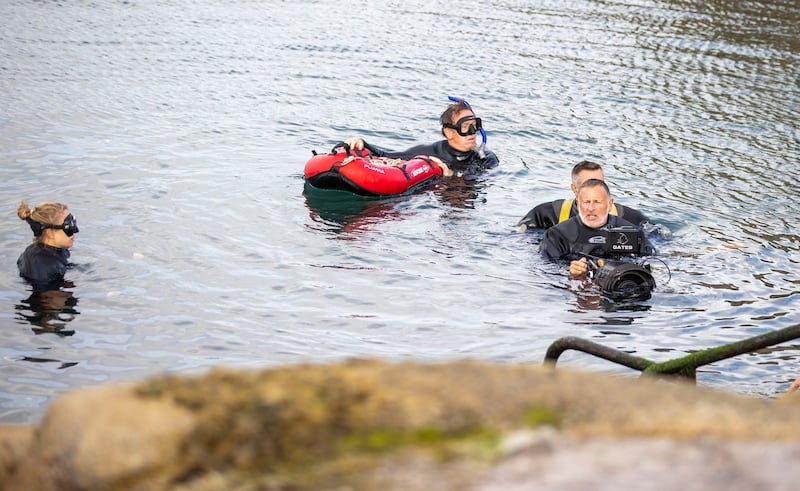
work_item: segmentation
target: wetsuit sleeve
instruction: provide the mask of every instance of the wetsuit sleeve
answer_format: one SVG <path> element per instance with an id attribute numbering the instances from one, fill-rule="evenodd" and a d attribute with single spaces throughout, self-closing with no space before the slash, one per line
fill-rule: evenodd
<path id="1" fill-rule="evenodd" d="M 552 261 L 557 261 L 566 257 L 569 253 L 571 249 L 568 239 L 563 235 L 559 229 L 555 227 L 552 227 L 547 229 L 541 242 L 539 250 L 543 257 Z"/>
<path id="2" fill-rule="evenodd" d="M 644 214 L 637 210 L 626 206 L 617 204 L 616 207 L 618 211 L 618 216 L 637 226 L 641 226 L 645 222 L 649 222 L 649 220 Z"/>
<path id="3" fill-rule="evenodd" d="M 436 157 L 446 162 L 449 160 L 446 156 L 441 155 L 441 152 L 437 149 L 435 145 L 417 145 L 402 151 L 388 152 L 383 156 L 391 158 L 398 158 L 404 160 L 409 160 L 419 155 L 432 156 Z"/>
<path id="4" fill-rule="evenodd" d="M 432 144 L 420 144 L 401 151 L 387 151 L 375 146 L 364 144 L 377 156 L 408 160 L 420 155 L 431 156 L 438 158 L 448 165 L 455 173 L 467 179 L 499 164 L 497 156 L 491 151 L 486 150 L 484 158 L 480 158 L 477 153 L 473 151 L 460 155 L 454 154 L 447 144 L 446 139 Z"/>
<path id="5" fill-rule="evenodd" d="M 485 156 L 482 160 L 480 158 L 478 162 L 482 170 L 487 170 L 499 166 L 499 160 L 495 153 L 489 150 L 485 150 Z"/>
<path id="6" fill-rule="evenodd" d="M 388 157 L 391 152 L 382 148 L 369 143 L 364 140 L 364 147 L 370 151 L 374 156 L 379 157 Z"/>
<path id="7" fill-rule="evenodd" d="M 532 209 L 518 222 L 517 226 L 525 225 L 527 229 L 547 229 L 555 225 L 558 221 L 555 210 L 560 208 L 560 204 L 564 200 L 555 200 L 557 201 L 541 203 Z"/>
<path id="8" fill-rule="evenodd" d="M 665 225 L 654 223 L 643 213 L 635 209 L 621 205 L 616 205 L 621 218 L 623 218 L 629 222 L 644 229 L 646 237 L 654 236 L 664 238 L 668 238 L 672 235 L 669 229 Z M 653 247 L 653 252 L 647 255 L 655 254 L 655 250 Z"/>
<path id="9" fill-rule="evenodd" d="M 499 160 L 493 152 L 486 150 L 484 158 L 480 158 L 477 152 L 472 152 L 473 155 L 466 165 L 459 169 L 458 168 L 459 174 L 463 176 L 465 180 L 469 180 L 476 179 L 478 176 L 486 171 L 499 165 Z"/>
<path id="10" fill-rule="evenodd" d="M 449 160 L 446 156 L 441 155 L 441 151 L 434 145 L 416 145 L 401 151 L 391 151 L 366 142 L 363 144 L 375 157 L 385 157 L 395 159 L 409 160 L 419 155 L 432 156 L 436 157 L 446 162 Z"/>

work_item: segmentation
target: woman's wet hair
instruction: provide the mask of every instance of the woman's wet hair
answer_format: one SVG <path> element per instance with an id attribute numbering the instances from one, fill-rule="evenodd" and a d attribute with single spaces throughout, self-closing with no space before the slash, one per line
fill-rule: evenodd
<path id="1" fill-rule="evenodd" d="M 37 242 L 42 242 L 44 239 L 42 232 L 45 228 L 41 225 L 60 225 L 62 221 L 61 216 L 65 210 L 69 210 L 67 206 L 61 203 L 53 202 L 44 202 L 32 209 L 29 206 L 25 201 L 22 201 L 18 208 L 18 215 L 21 220 L 27 221 L 34 235 Z"/>

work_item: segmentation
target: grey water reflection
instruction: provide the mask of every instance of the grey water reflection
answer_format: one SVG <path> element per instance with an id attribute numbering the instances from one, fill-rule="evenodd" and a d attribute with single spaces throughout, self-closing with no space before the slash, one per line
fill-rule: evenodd
<path id="1" fill-rule="evenodd" d="M 68 328 L 68 324 L 74 320 L 80 313 L 77 309 L 78 299 L 70 289 L 75 287 L 72 282 L 64 282 L 63 288 L 41 289 L 32 289 L 30 295 L 15 305 L 17 319 L 30 324 L 32 331 L 36 334 L 52 333 L 61 336 L 71 336 L 75 334 L 74 330 Z"/>

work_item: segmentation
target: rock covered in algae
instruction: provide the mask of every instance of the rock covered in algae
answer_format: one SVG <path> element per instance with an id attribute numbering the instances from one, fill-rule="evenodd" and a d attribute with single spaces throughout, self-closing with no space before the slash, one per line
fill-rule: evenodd
<path id="1" fill-rule="evenodd" d="M 567 451 L 588 458 L 580 449 L 606 441 L 605 450 L 635 448 L 639 460 L 644 449 L 671 441 L 676 455 L 702 444 L 745 454 L 757 441 L 788 456 L 800 456 L 800 406 L 701 389 L 685 383 L 616 377 L 551 368 L 469 362 L 434 364 L 355 361 L 336 365 L 306 365 L 257 371 L 217 370 L 195 377 L 172 376 L 155 378 L 137 384 L 76 391 L 57 399 L 34 431 L 10 427 L 0 430 L 1 488 L 27 490 L 244 490 L 498 490 L 525 483 L 527 478 L 544 479 L 541 461 Z M 514 466 L 524 456 L 526 464 Z"/>

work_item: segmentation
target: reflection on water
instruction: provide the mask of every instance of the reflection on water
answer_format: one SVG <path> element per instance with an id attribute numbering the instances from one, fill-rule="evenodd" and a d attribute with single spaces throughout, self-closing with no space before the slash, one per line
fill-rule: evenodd
<path id="1" fill-rule="evenodd" d="M 340 234 L 343 238 L 352 239 L 376 224 L 402 219 L 412 212 L 405 208 L 412 194 L 431 192 L 441 204 L 445 204 L 452 213 L 445 213 L 447 218 L 456 218 L 458 211 L 474 209 L 475 205 L 485 200 L 485 184 L 479 180 L 466 180 L 454 177 L 445 182 L 438 183 L 430 189 L 418 190 L 409 194 L 387 197 L 368 197 L 341 190 L 318 189 L 305 181 L 303 194 L 311 220 L 324 226 L 326 230 Z"/>
<path id="2" fill-rule="evenodd" d="M 596 282 L 590 279 L 571 280 L 568 288 L 575 296 L 576 303 L 580 311 L 602 311 L 608 313 L 631 312 L 644 312 L 650 310 L 652 306 L 647 303 L 647 299 L 613 299 L 602 293 Z M 601 321 L 606 324 L 619 325 L 629 325 L 633 323 L 636 318 L 627 316 L 603 316 Z M 576 321 L 576 324 L 582 324 L 582 321 Z"/>
<path id="3" fill-rule="evenodd" d="M 474 209 L 476 205 L 485 202 L 485 189 L 486 185 L 484 179 L 465 179 L 458 177 L 454 177 L 449 179 L 444 183 L 438 185 L 435 189 L 435 194 L 439 201 L 457 210 Z"/>
<path id="4" fill-rule="evenodd" d="M 33 332 L 37 334 L 52 333 L 62 336 L 71 336 L 75 334 L 74 330 L 66 329 L 67 324 L 75 319 L 80 312 L 76 309 L 78 303 L 78 299 L 71 290 L 60 289 L 38 290 L 34 289 L 28 297 L 15 306 L 17 319 L 26 321 L 32 325 Z M 74 287 L 73 283 L 65 282 L 64 288 L 70 288 Z"/>
<path id="5" fill-rule="evenodd" d="M 361 233 L 369 229 L 372 224 L 400 219 L 402 215 L 395 205 L 398 198 L 380 198 L 360 196 L 346 191 L 319 189 L 306 182 L 304 186 L 304 195 L 311 220 L 324 226 L 326 230 L 336 233 L 347 239 L 354 239 Z"/>
<path id="6" fill-rule="evenodd" d="M 64 362 L 60 360 L 39 357 L 25 356 L 21 358 L 20 357 L 20 361 L 35 363 L 58 363 L 58 370 L 72 367 L 78 365 L 78 362 Z"/>

